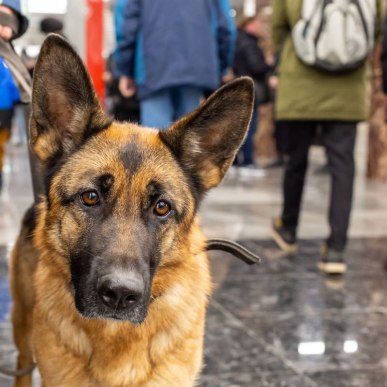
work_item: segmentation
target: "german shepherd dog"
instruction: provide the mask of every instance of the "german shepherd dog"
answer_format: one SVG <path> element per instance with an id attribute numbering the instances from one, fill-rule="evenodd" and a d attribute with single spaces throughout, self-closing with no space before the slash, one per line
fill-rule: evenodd
<path id="1" fill-rule="evenodd" d="M 18 369 L 24 368 L 36 361 L 44 387 L 154 387 L 193 386 L 201 369 L 203 360 L 203 342 L 206 308 L 211 290 L 211 284 L 205 238 L 200 227 L 197 211 L 206 192 L 220 183 L 243 141 L 252 113 L 254 87 L 250 78 L 240 78 L 219 89 L 196 110 L 178 121 L 164 132 L 134 124 L 113 122 L 104 114 L 82 61 L 66 41 L 53 34 L 44 42 L 35 70 L 30 128 L 31 148 L 42 164 L 45 177 L 45 192 L 37 205 L 27 212 L 12 256 L 11 273 L 11 286 L 14 303 L 13 310 L 14 338 L 19 352 Z M 31 375 L 16 378 L 16 386 L 31 386 Z"/>

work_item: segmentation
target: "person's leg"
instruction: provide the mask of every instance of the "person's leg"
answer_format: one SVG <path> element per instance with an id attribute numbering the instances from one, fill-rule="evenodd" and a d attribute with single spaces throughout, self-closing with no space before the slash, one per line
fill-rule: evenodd
<path id="1" fill-rule="evenodd" d="M 141 123 L 144 126 L 156 128 L 160 129 L 164 129 L 168 128 L 173 121 L 173 106 L 171 94 L 171 89 L 166 89 L 159 92 L 155 93 L 148 97 L 140 101 L 140 105 Z"/>
<path id="2" fill-rule="evenodd" d="M 258 116 L 258 108 L 259 107 L 255 106 L 253 112 L 252 118 L 250 124 L 246 137 L 241 149 L 242 155 L 243 157 L 242 166 L 246 166 L 253 165 L 254 163 L 254 136 L 257 130 Z"/>
<path id="3" fill-rule="evenodd" d="M 14 141 L 13 143 L 16 145 L 20 145 L 26 143 L 27 123 L 29 122 L 25 120 L 24 107 L 24 105 L 17 105 L 15 108 L 14 122 L 15 121 L 14 133 L 12 134 Z"/>
<path id="4" fill-rule="evenodd" d="M 306 122 L 294 121 L 287 124 L 288 137 L 287 152 L 288 159 L 285 166 L 283 185 L 283 196 L 284 200 L 283 205 L 282 219 L 284 227 L 296 231 L 298 224 L 302 197 L 305 179 L 308 163 L 308 159 L 309 149 L 312 143 L 316 131 L 317 123 L 311 122 Z"/>
<path id="5" fill-rule="evenodd" d="M 287 141 L 287 137 L 286 124 L 285 125 L 285 129 L 283 129 L 284 125 L 281 121 L 274 120 L 274 136 L 277 154 L 277 159 L 268 167 L 272 167 L 283 166 L 284 164 L 284 158 Z"/>
<path id="6" fill-rule="evenodd" d="M 192 86 L 178 86 L 173 88 L 174 112 L 174 120 L 178 119 L 186 114 L 190 113 L 198 107 L 202 99 L 205 91 L 201 88 Z"/>
<path id="7" fill-rule="evenodd" d="M 332 182 L 329 215 L 329 221 L 331 233 L 327 241 L 327 248 L 338 251 L 343 251 L 347 241 L 347 233 L 349 224 L 353 193 L 353 184 L 355 172 L 354 151 L 356 136 L 356 123 L 350 122 L 333 122 L 324 125 L 324 142 L 326 147 Z"/>
<path id="8" fill-rule="evenodd" d="M 294 121 L 290 121 L 282 124 L 282 130 L 288 131 L 288 138 L 286 150 L 287 159 L 285 166 L 283 185 L 283 207 L 282 214 L 280 218 L 275 219 L 272 229 L 272 235 L 275 241 L 281 249 L 287 252 L 294 252 L 296 249 L 296 232 L 298 224 L 303 190 L 308 161 L 309 149 L 315 134 L 317 123 L 312 122 Z"/>
<path id="9" fill-rule="evenodd" d="M 2 173 L 5 156 L 5 149 L 8 141 L 10 137 L 10 130 L 5 128 L 0 128 L 0 190 L 2 189 L 3 179 Z"/>

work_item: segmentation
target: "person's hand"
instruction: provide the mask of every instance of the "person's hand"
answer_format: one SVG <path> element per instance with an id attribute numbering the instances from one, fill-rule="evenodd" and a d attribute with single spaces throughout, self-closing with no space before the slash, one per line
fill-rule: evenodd
<path id="1" fill-rule="evenodd" d="M 222 77 L 221 81 L 223 85 L 224 84 L 235 79 L 235 76 L 232 70 L 233 69 L 228 69 Z"/>
<path id="2" fill-rule="evenodd" d="M 279 80 L 278 76 L 270 76 L 268 82 L 269 86 L 272 90 L 276 90 L 277 89 L 279 84 Z"/>
<path id="3" fill-rule="evenodd" d="M 132 97 L 136 92 L 136 87 L 134 82 L 133 79 L 130 78 L 126 76 L 122 76 L 119 80 L 119 90 L 121 94 L 125 97 Z"/>
<path id="4" fill-rule="evenodd" d="M 266 64 L 272 67 L 275 65 L 275 60 L 273 56 L 272 55 L 268 55 L 270 56 L 266 57 Z"/>

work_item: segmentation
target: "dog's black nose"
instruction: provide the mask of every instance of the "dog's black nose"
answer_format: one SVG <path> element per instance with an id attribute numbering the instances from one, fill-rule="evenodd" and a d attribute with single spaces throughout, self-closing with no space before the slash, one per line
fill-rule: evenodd
<path id="1" fill-rule="evenodd" d="M 134 280 L 130 280 L 118 279 L 113 276 L 104 276 L 101 280 L 98 289 L 98 293 L 103 303 L 108 307 L 117 310 L 129 309 L 135 306 L 142 297 L 143 288 L 142 281 L 138 279 Z"/>

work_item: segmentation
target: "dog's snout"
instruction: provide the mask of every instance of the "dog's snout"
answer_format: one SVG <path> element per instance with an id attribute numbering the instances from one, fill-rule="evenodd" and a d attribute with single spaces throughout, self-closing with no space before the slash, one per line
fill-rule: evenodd
<path id="1" fill-rule="evenodd" d="M 104 305 L 115 310 L 120 310 L 129 309 L 133 307 L 141 300 L 144 289 L 144 285 L 143 280 L 139 277 L 131 276 L 127 278 L 118 277 L 111 275 L 100 278 L 98 289 L 98 294 Z"/>

